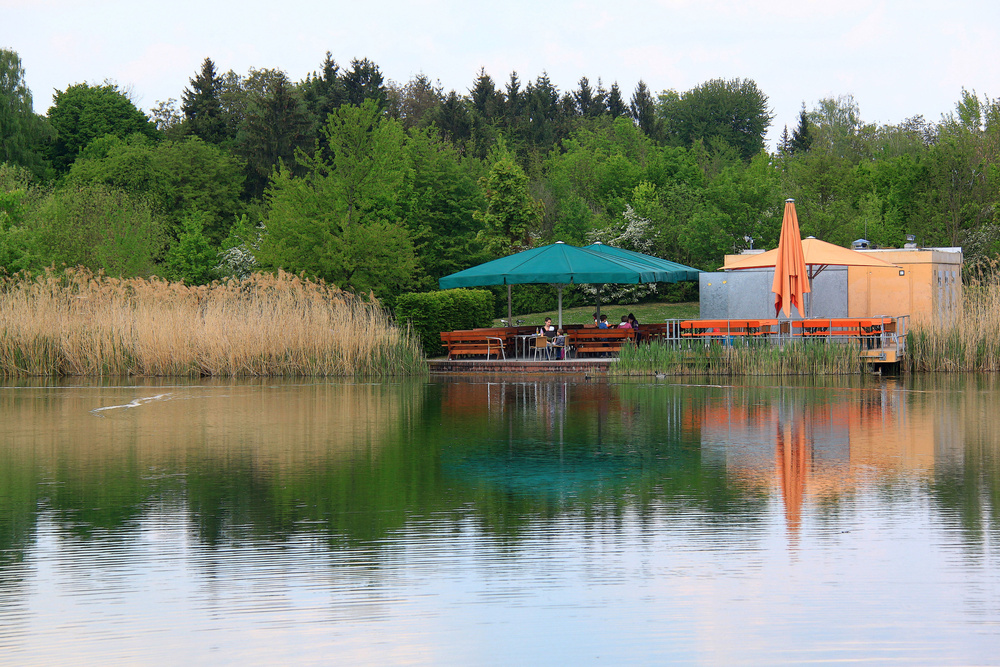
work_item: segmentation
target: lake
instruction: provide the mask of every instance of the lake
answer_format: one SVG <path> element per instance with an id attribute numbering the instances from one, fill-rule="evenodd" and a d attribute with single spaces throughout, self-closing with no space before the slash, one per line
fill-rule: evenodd
<path id="1" fill-rule="evenodd" d="M 312 381 L 38 380 L 0 383 L 0 664 L 399 664 L 434 665 L 903 663 L 908 664 L 998 664 L 1000 658 L 1000 393 L 996 376 L 895 377 L 620 380 L 579 376 L 459 377 L 397 382 Z"/>

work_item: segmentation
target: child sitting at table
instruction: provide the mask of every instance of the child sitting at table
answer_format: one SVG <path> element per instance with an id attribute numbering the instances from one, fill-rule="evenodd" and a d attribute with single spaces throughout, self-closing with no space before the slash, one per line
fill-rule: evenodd
<path id="1" fill-rule="evenodd" d="M 557 331 L 551 343 L 552 347 L 556 348 L 557 359 L 563 359 L 566 341 L 566 337 L 563 330 L 560 327 Z"/>

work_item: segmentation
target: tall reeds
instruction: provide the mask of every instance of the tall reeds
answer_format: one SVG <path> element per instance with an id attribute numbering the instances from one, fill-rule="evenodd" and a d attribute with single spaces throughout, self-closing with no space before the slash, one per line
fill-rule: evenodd
<path id="1" fill-rule="evenodd" d="M 929 323 L 913 324 L 908 335 L 908 366 L 911 371 L 1000 371 L 1000 272 L 995 264 L 989 273 L 982 274 L 963 287 L 963 305 L 959 317 L 945 325 Z"/>
<path id="2" fill-rule="evenodd" d="M 34 278 L 9 277 L 0 282 L 0 376 L 67 375 L 124 376 L 376 376 L 421 373 L 426 367 L 418 339 L 410 331 L 398 328 L 374 299 L 363 299 L 324 284 L 281 273 L 275 276 L 260 273 L 244 280 L 230 280 L 206 286 L 192 286 L 156 279 L 117 279 L 95 275 L 81 268 L 59 272 L 49 271 Z"/>
<path id="3" fill-rule="evenodd" d="M 846 343 L 810 340 L 784 341 L 780 344 L 769 341 L 752 340 L 746 341 L 735 337 L 731 343 L 724 344 L 717 342 L 706 345 L 701 342 L 657 342 L 623 347 L 617 364 L 612 366 L 611 372 L 620 375 L 649 375 L 654 374 L 679 375 L 760 376 L 783 375 L 830 375 L 859 374 L 862 369 L 857 345 Z"/>

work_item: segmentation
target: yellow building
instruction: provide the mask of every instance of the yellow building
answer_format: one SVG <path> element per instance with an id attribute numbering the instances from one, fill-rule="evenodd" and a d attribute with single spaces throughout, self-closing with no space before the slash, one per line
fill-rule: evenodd
<path id="1" fill-rule="evenodd" d="M 891 263 L 895 267 L 848 267 L 848 317 L 910 316 L 910 325 L 923 324 L 947 324 L 960 314 L 962 299 L 961 271 L 963 258 L 961 248 L 890 249 L 860 250 Z"/>
<path id="2" fill-rule="evenodd" d="M 807 299 L 812 317 L 909 317 L 909 325 L 926 324 L 942 325 L 952 322 L 960 313 L 962 301 L 961 275 L 963 256 L 961 248 L 920 248 L 908 246 L 901 249 L 837 249 L 843 256 L 829 260 L 828 266 L 818 259 L 809 266 L 812 290 Z M 773 270 L 763 268 L 768 264 L 773 265 L 775 251 L 726 256 L 722 273 L 701 273 L 701 318 L 770 317 L 773 312 L 771 289 Z M 855 253 L 865 254 L 888 263 L 884 266 L 849 266 L 848 259 Z M 830 244 L 815 241 L 813 250 L 818 251 L 831 248 Z"/>

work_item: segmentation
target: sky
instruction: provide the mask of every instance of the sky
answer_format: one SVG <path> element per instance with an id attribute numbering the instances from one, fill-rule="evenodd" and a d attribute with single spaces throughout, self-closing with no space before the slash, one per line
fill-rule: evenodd
<path id="1" fill-rule="evenodd" d="M 501 86 L 515 70 L 523 84 L 545 72 L 562 93 L 574 89 L 582 76 L 609 87 L 615 81 L 628 99 L 641 79 L 655 93 L 671 89 L 682 93 L 712 79 L 752 79 L 767 97 L 774 117 L 767 141 L 772 149 L 784 126 L 794 129 L 802 104 L 812 110 L 820 99 L 852 95 L 865 122 L 892 125 L 919 114 L 932 123 L 954 110 L 963 88 L 991 98 L 1000 97 L 1000 5 L 996 0 L 883 0 L 622 0 L 607 2 L 562 0 L 485 3 L 433 0 L 365 2 L 182 0 L 158 4 L 116 0 L 0 0 L 0 46 L 19 53 L 37 113 L 46 113 L 54 93 L 76 83 L 118 82 L 144 112 L 170 98 L 179 99 L 208 56 L 219 70 L 246 74 L 250 68 L 281 68 L 294 82 L 319 69 L 327 50 L 346 69 L 354 58 L 368 58 L 379 66 L 385 78 L 402 84 L 421 72 L 448 90 L 466 94 L 482 67 Z"/>

